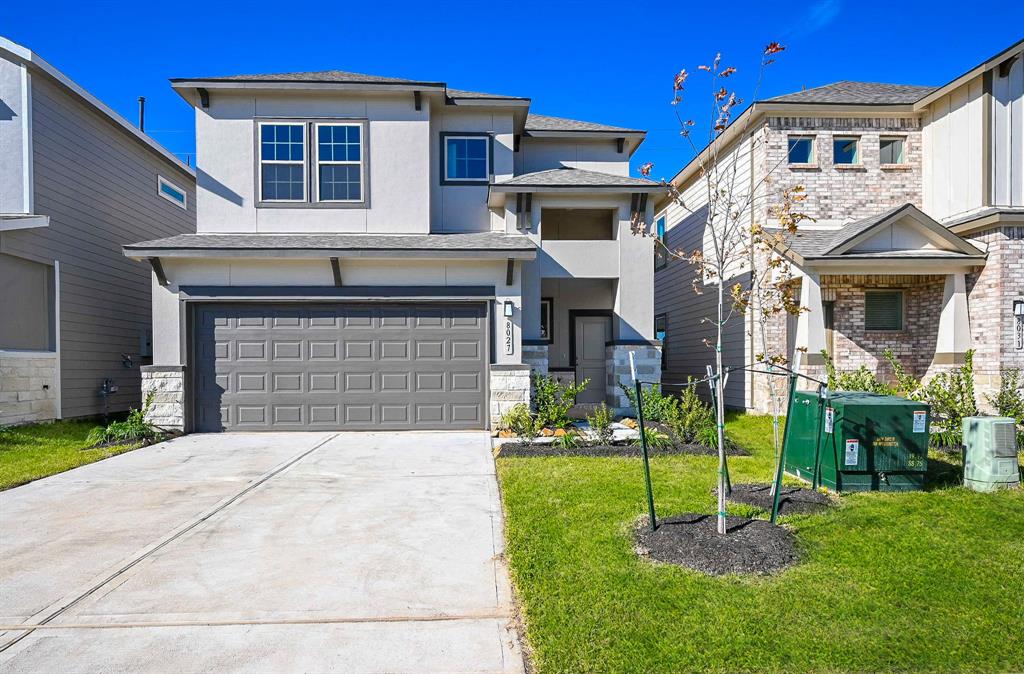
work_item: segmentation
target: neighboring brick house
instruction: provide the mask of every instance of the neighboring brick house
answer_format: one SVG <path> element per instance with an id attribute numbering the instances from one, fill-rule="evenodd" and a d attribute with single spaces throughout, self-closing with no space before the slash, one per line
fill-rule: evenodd
<path id="1" fill-rule="evenodd" d="M 751 316 L 727 324 L 726 347 L 728 364 L 752 363 L 764 352 L 792 357 L 801 349 L 804 372 L 822 373 L 821 349 L 828 351 L 841 371 L 865 366 L 883 378 L 892 374 L 882 355 L 889 348 L 909 371 L 922 378 L 962 363 L 965 353 L 973 348 L 978 393 L 989 393 L 998 388 L 1001 370 L 1024 365 L 1024 45 L 1023 40 L 940 88 L 844 81 L 753 103 L 721 136 L 718 162 L 750 167 L 752 184 L 769 174 L 773 190 L 801 183 L 808 198 L 798 209 L 812 218 L 778 250 L 793 263 L 802 305 L 810 309 L 796 317 L 781 317 L 767 329 L 767 345 Z M 671 383 L 702 374 L 712 355 L 704 344 L 714 325 L 699 320 L 712 315 L 712 294 L 695 295 L 690 287 L 694 272 L 686 261 L 656 262 L 655 311 L 659 335 L 664 337 L 663 379 Z M 687 200 L 688 212 L 664 197 L 656 206 L 656 220 L 668 248 L 690 250 L 701 247 L 705 219 L 700 207 L 702 152 L 671 181 Z M 765 411 L 770 406 L 766 376 L 732 373 L 725 398 L 731 407 Z M 765 188 L 749 218 L 770 228 L 769 205 L 778 198 Z M 750 274 L 738 269 L 734 281 L 744 282 Z"/>

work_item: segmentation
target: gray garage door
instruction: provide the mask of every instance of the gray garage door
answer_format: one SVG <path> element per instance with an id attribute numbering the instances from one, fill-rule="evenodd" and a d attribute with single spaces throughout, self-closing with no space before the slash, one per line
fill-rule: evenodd
<path id="1" fill-rule="evenodd" d="M 397 429 L 485 429 L 487 350 L 484 305 L 342 304 L 327 305 L 275 304 L 271 305 L 199 305 L 194 319 L 195 405 L 198 431 L 241 430 L 333 429 L 352 430 Z"/>

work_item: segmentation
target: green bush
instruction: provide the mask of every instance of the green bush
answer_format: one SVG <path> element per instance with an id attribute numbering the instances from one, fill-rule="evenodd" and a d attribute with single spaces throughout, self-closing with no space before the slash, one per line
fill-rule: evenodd
<path id="1" fill-rule="evenodd" d="M 995 408 L 998 415 L 1015 419 L 1017 428 L 1016 439 L 1018 451 L 1024 451 L 1024 389 L 1024 378 L 1019 367 L 1001 371 L 1001 381 L 998 393 L 994 396 L 986 394 L 986 399 Z"/>
<path id="2" fill-rule="evenodd" d="M 827 377 L 828 388 L 832 391 L 861 391 L 885 395 L 893 395 L 894 391 L 889 385 L 881 381 L 864 364 L 854 371 L 837 371 L 832 357 L 826 350 L 822 350 Z"/>
<path id="3" fill-rule="evenodd" d="M 673 398 L 671 404 L 666 404 L 664 409 L 665 415 L 663 422 L 668 428 L 670 434 L 677 444 L 700 444 L 712 447 L 717 446 L 717 432 L 714 410 L 702 401 L 697 394 L 691 377 L 678 398 Z"/>
<path id="4" fill-rule="evenodd" d="M 577 384 L 561 384 L 553 377 L 536 373 L 533 377 L 532 404 L 538 423 L 542 427 L 566 428 L 571 422 L 567 412 L 575 405 L 577 396 L 584 391 L 589 382 L 588 378 Z"/>
<path id="5" fill-rule="evenodd" d="M 539 432 L 539 426 L 535 417 L 530 411 L 529 406 L 525 404 L 518 404 L 513 407 L 502 416 L 499 425 L 499 430 L 506 430 L 513 433 L 518 437 L 528 439 L 536 437 Z"/>
<path id="6" fill-rule="evenodd" d="M 931 415 L 933 427 L 930 438 L 933 446 L 942 447 L 959 447 L 962 443 L 962 418 L 970 416 L 976 416 L 978 412 L 975 396 L 973 372 L 973 350 L 969 350 L 965 355 L 965 363 L 959 368 L 949 372 L 940 372 L 933 377 L 911 397 L 928 403 L 931 407 Z"/>
<path id="7" fill-rule="evenodd" d="M 578 433 L 574 431 L 567 431 L 566 433 L 555 437 L 552 443 L 553 446 L 563 449 L 575 449 L 579 447 L 582 442 Z"/>
<path id="8" fill-rule="evenodd" d="M 661 392 L 661 387 L 658 383 L 647 387 L 641 387 L 641 395 L 645 420 L 660 422 L 665 421 L 668 407 L 672 405 L 674 398 Z M 620 383 L 620 387 L 627 398 L 634 414 L 637 414 L 637 405 L 635 387 Z"/>
<path id="9" fill-rule="evenodd" d="M 155 393 L 151 391 L 146 397 L 143 407 L 139 409 L 132 409 L 126 420 L 112 422 L 105 427 L 96 427 L 88 434 L 86 441 L 91 448 L 101 444 L 120 444 L 139 443 L 151 440 L 155 440 L 162 436 L 161 432 L 151 424 L 145 418 L 151 408 Z"/>
<path id="10" fill-rule="evenodd" d="M 670 438 L 666 435 L 652 428 L 645 426 L 643 436 L 649 449 L 660 449 L 670 447 L 672 443 Z M 641 436 L 639 435 L 631 441 L 634 446 L 641 446 Z"/>
<path id="11" fill-rule="evenodd" d="M 613 416 L 611 411 L 603 401 L 587 418 L 591 431 L 594 433 L 596 442 L 603 445 L 611 444 L 613 437 L 613 432 L 611 426 L 613 420 Z"/>

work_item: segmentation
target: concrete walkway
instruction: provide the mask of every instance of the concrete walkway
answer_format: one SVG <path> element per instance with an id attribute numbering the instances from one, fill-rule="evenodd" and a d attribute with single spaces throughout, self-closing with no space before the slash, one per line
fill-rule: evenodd
<path id="1" fill-rule="evenodd" d="M 146 448 L 0 493 L 0 672 L 87 671 L 523 672 L 522 658 L 513 627 L 510 588 L 503 560 L 502 520 L 489 439 L 485 433 L 294 433 L 194 435 Z"/>

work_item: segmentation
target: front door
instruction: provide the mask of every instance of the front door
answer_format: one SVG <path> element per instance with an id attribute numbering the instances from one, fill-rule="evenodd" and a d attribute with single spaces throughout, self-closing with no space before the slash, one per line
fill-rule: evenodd
<path id="1" fill-rule="evenodd" d="M 611 339 L 611 319 L 607 316 L 577 316 L 575 320 L 575 339 L 576 375 L 577 383 L 589 378 L 589 384 L 577 399 L 577 404 L 596 404 L 604 401 L 606 394 L 606 343 Z"/>

